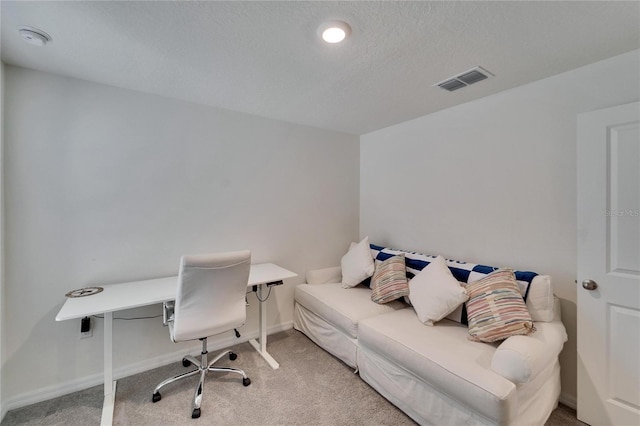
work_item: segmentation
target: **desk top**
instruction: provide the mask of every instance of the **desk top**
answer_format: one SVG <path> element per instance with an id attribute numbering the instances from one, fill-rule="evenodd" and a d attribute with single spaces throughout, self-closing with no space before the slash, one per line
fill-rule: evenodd
<path id="1" fill-rule="evenodd" d="M 56 317 L 56 321 L 60 321 L 121 310 L 156 304 L 175 299 L 177 287 L 177 276 L 107 285 L 102 286 L 105 291 L 89 296 L 74 298 L 67 298 Z M 251 264 L 248 286 L 258 285 L 278 281 L 297 276 L 297 274 L 272 263 L 265 263 L 261 264 Z"/>

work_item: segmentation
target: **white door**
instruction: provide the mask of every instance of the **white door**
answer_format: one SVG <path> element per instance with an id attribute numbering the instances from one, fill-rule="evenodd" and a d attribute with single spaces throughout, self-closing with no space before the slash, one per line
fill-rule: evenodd
<path id="1" fill-rule="evenodd" d="M 577 332 L 578 366 L 577 414 L 579 419 L 593 426 L 610 425 L 640 425 L 640 103 L 629 104 L 579 115 L 577 156 L 578 176 L 578 245 Z"/>

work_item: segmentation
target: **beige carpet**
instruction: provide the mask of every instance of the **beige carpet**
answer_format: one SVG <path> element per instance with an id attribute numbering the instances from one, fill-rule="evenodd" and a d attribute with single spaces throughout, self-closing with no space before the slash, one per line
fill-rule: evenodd
<path id="1" fill-rule="evenodd" d="M 239 355 L 236 361 L 225 360 L 222 364 L 233 365 L 245 370 L 253 382 L 249 387 L 242 386 L 240 378 L 233 375 L 210 375 L 205 385 L 201 419 L 191 420 L 191 401 L 196 379 L 192 378 L 167 386 L 162 393 L 162 400 L 155 404 L 150 401 L 153 388 L 166 377 L 186 371 L 180 362 L 118 380 L 114 425 L 181 425 L 204 424 L 241 425 L 414 425 L 413 421 L 378 394 L 341 362 L 325 352 L 297 331 L 289 330 L 269 337 L 269 350 L 280 365 L 280 369 L 273 371 L 247 343 L 237 345 L 234 349 Z M 2 422 L 2 426 L 17 425 L 99 425 L 102 401 L 102 385 L 84 391 L 10 411 Z M 575 418 L 575 411 L 561 405 L 547 422 L 548 426 L 583 425 Z"/>

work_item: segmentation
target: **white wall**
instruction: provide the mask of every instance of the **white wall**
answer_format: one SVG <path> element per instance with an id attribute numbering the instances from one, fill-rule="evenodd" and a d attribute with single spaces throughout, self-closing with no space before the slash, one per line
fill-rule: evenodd
<path id="1" fill-rule="evenodd" d="M 294 284 L 304 281 L 305 270 L 337 264 L 341 253 L 358 234 L 359 137 L 305 127 L 8 66 L 5 110 L 7 127 L 5 136 L 6 210 L 6 290 L 5 383 L 4 396 L 12 407 L 55 395 L 62 386 L 68 390 L 102 379 L 102 323 L 99 319 L 92 338 L 79 340 L 79 321 L 54 322 L 67 291 L 87 285 L 175 275 L 181 254 L 250 248 L 254 262 L 273 261 L 300 274 L 275 290 L 268 304 L 269 321 L 272 331 L 292 327 Z M 160 319 L 114 323 L 115 368 L 144 365 L 144 361 L 177 351 Z M 248 321 L 243 334 L 257 333 L 257 301 L 251 295 Z M 160 314 L 160 305 L 118 315 Z"/>
<path id="2" fill-rule="evenodd" d="M 4 100 L 5 88 L 4 83 L 5 67 L 4 63 L 0 61 L 0 422 L 6 413 L 5 407 L 3 403 L 4 371 L 2 367 L 4 362 L 4 341 L 5 335 L 4 328 L 5 324 L 4 317 L 5 313 L 4 298 L 4 290 L 5 286 L 4 281 L 4 186 L 4 160 L 3 156 L 4 148 L 4 131 L 5 127 L 4 116 Z"/>
<path id="3" fill-rule="evenodd" d="M 574 404 L 576 392 L 576 207 L 576 117 L 578 113 L 639 100 L 640 52 L 636 51 L 365 135 L 361 137 L 360 237 L 368 235 L 374 243 L 485 264 L 528 269 L 552 275 L 557 295 L 562 299 L 563 318 L 570 338 L 561 356 L 563 401 Z"/>

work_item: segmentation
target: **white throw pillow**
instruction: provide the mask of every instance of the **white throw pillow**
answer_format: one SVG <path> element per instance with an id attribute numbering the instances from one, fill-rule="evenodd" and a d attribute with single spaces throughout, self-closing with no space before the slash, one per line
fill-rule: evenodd
<path id="1" fill-rule="evenodd" d="M 445 260 L 442 256 L 438 256 L 413 278 L 409 283 L 410 292 L 409 297 L 415 311 L 420 321 L 427 325 L 431 325 L 445 317 L 466 301 L 468 297 L 466 291 L 453 276 L 447 265 Z"/>
<path id="2" fill-rule="evenodd" d="M 374 262 L 371 254 L 368 237 L 365 237 L 361 242 L 356 245 L 351 247 L 347 253 L 341 258 L 342 278 L 342 288 L 348 288 L 355 287 L 366 279 L 372 276 L 375 270 Z"/>

